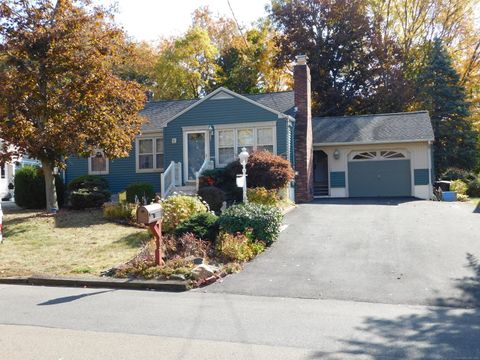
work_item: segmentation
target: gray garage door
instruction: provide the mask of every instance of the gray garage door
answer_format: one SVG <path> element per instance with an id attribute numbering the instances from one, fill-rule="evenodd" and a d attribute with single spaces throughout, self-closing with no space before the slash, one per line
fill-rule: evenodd
<path id="1" fill-rule="evenodd" d="M 351 161 L 348 163 L 349 197 L 404 197 L 411 196 L 411 179 L 410 160 L 386 160 L 370 161 L 367 160 L 363 161 Z"/>

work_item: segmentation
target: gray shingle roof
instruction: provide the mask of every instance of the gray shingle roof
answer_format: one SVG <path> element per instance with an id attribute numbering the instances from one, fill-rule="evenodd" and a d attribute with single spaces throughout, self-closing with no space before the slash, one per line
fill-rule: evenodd
<path id="1" fill-rule="evenodd" d="M 412 112 L 350 116 L 313 118 L 313 136 L 315 144 L 328 143 L 365 143 L 407 141 L 425 140 L 426 141 L 435 139 L 429 115 L 427 111 Z"/>
<path id="2" fill-rule="evenodd" d="M 150 121 L 142 126 L 142 130 L 155 130 L 160 128 L 171 118 L 201 99 L 191 99 L 189 100 L 157 101 L 148 102 L 140 113 L 140 115 L 144 116 Z M 260 104 L 278 112 L 293 116 L 294 108 L 294 94 L 292 90 L 287 92 L 282 92 L 259 94 L 248 94 L 242 95 Z"/>

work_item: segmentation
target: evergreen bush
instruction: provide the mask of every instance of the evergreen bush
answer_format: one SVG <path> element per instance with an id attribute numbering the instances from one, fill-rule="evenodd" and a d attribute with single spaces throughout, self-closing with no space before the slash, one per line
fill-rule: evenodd
<path id="1" fill-rule="evenodd" d="M 33 209 L 40 209 L 46 207 L 46 200 L 45 181 L 43 172 L 41 168 L 32 166 L 25 166 L 15 172 L 14 186 L 15 203 L 22 208 Z M 64 185 L 60 176 L 56 174 L 55 179 L 58 205 L 63 207 L 64 197 Z"/>

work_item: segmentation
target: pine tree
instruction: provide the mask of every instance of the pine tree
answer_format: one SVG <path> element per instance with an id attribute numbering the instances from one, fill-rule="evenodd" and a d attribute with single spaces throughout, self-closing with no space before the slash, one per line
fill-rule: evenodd
<path id="1" fill-rule="evenodd" d="M 472 125 L 467 119 L 469 112 L 469 107 L 464 88 L 459 85 L 459 76 L 452 65 L 451 59 L 441 41 L 436 38 L 428 55 L 426 65 L 417 77 L 418 85 L 418 99 L 422 107 L 429 110 L 435 135 L 434 156 L 436 173 L 439 174 L 449 167 L 456 167 L 470 170 L 475 167 L 477 156 L 477 134 Z"/>

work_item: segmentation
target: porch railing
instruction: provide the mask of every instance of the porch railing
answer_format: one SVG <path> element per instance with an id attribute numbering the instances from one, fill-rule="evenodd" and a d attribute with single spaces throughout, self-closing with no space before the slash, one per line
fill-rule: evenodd
<path id="1" fill-rule="evenodd" d="M 181 180 L 181 162 L 176 163 L 172 161 L 165 171 L 161 175 L 161 197 L 166 198 L 175 187 L 181 185 L 182 181 Z"/>
<path id="2" fill-rule="evenodd" d="M 207 158 L 206 158 L 203 163 L 201 167 L 198 172 L 197 171 L 195 175 L 196 177 L 196 191 L 200 190 L 199 189 L 199 179 L 202 175 L 205 170 L 213 169 L 214 167 L 214 162 L 211 160 Z"/>

